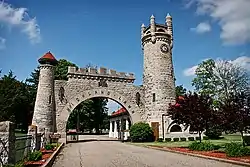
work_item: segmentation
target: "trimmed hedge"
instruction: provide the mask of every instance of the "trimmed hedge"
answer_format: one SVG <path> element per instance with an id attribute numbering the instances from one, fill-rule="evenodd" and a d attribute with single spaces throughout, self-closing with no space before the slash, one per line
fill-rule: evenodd
<path id="1" fill-rule="evenodd" d="M 165 142 L 171 142 L 171 138 L 165 138 Z"/>
<path id="2" fill-rule="evenodd" d="M 212 144 L 213 143 L 207 142 L 195 142 L 197 141 L 193 142 L 188 146 L 190 150 L 203 151 L 208 151 L 217 150 L 221 147 L 220 146 Z"/>
<path id="3" fill-rule="evenodd" d="M 225 152 L 227 156 L 232 157 L 238 157 L 250 155 L 250 149 L 246 147 L 243 147 L 242 144 L 238 143 L 232 143 L 234 142 L 225 144 Z"/>
<path id="4" fill-rule="evenodd" d="M 179 141 L 179 138 L 174 138 L 173 141 L 175 142 Z"/>
<path id="5" fill-rule="evenodd" d="M 159 138 L 158 137 L 157 142 L 163 142 L 163 138 Z"/>
<path id="6" fill-rule="evenodd" d="M 189 142 L 190 141 L 194 141 L 194 137 L 188 137 Z"/>
<path id="7" fill-rule="evenodd" d="M 180 138 L 181 141 L 186 141 L 186 138 Z"/>
<path id="8" fill-rule="evenodd" d="M 250 136 L 243 136 L 243 140 L 245 144 L 245 145 L 250 146 Z"/>
<path id="9" fill-rule="evenodd" d="M 130 129 L 130 137 L 132 142 L 146 142 L 153 141 L 153 131 L 151 127 L 150 127 L 148 123 L 143 122 L 140 122 L 133 124 Z"/>

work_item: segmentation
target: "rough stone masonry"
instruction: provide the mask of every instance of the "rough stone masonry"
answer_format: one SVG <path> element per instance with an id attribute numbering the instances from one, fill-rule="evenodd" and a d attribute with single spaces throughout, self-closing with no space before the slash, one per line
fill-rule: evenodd
<path id="1" fill-rule="evenodd" d="M 40 74 L 33 119 L 32 124 L 38 126 L 38 132 L 42 132 L 46 129 L 52 132 L 57 132 L 64 136 L 66 131 L 66 124 L 69 116 L 75 107 L 83 101 L 95 97 L 105 97 L 116 101 L 129 111 L 130 117 L 132 123 L 143 121 L 147 122 L 154 127 L 155 136 L 163 137 L 162 124 L 162 114 L 166 114 L 168 109 L 168 103 L 175 103 L 175 85 L 172 58 L 173 38 L 172 17 L 168 15 L 164 24 L 159 24 L 155 23 L 155 17 L 151 16 L 149 26 L 142 25 L 141 30 L 141 42 L 144 53 L 144 61 L 143 86 L 137 86 L 133 84 L 135 79 L 134 75 L 107 69 L 102 67 L 98 69 L 92 68 L 83 68 L 77 69 L 74 67 L 68 67 L 68 80 L 54 80 L 54 67 L 57 61 L 53 55 L 49 52 L 39 59 L 40 67 Z M 172 120 L 168 120 L 164 125 L 164 132 L 167 133 Z"/>

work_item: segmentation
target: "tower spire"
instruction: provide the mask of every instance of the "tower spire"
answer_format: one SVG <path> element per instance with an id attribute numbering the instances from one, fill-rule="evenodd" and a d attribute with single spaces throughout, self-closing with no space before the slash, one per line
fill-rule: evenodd
<path id="1" fill-rule="evenodd" d="M 150 18 L 150 25 L 151 39 L 153 43 L 154 43 L 156 39 L 155 34 L 156 29 L 155 24 L 155 18 L 153 14 Z"/>

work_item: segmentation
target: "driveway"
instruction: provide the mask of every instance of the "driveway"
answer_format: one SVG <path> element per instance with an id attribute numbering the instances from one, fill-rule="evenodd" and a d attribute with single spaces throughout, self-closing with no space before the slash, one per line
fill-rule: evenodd
<path id="1" fill-rule="evenodd" d="M 74 143 L 70 143 L 66 145 L 55 161 L 53 167 L 239 167 L 239 166 L 226 163 L 194 157 L 190 156 L 161 151 L 131 145 L 117 141 L 89 141 L 91 142 Z"/>

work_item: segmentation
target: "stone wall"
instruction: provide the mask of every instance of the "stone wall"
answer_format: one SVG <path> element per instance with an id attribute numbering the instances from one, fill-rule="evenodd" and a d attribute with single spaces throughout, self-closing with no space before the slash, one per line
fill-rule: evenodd
<path id="1" fill-rule="evenodd" d="M 128 111 L 131 116 L 132 122 L 136 122 L 140 121 L 145 120 L 144 107 L 144 88 L 140 86 L 136 86 L 131 83 L 119 81 L 106 81 L 106 87 L 99 86 L 100 79 L 94 79 L 72 78 L 67 81 L 55 81 L 55 93 L 56 113 L 56 117 L 57 131 L 62 133 L 66 131 L 66 125 L 68 117 L 75 107 L 83 101 L 95 97 L 105 97 L 114 100 L 128 110 Z M 136 97 L 136 93 L 140 93 L 140 101 L 137 105 Z M 63 90 L 63 96 L 60 92 L 60 90 Z"/>
<path id="2" fill-rule="evenodd" d="M 7 164 L 15 164 L 15 129 L 14 124 L 8 121 L 4 121 L 6 122 L 0 122 L 0 154 L 1 166 Z"/>

